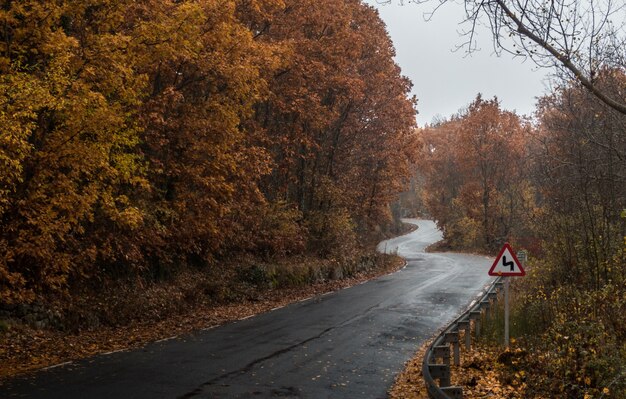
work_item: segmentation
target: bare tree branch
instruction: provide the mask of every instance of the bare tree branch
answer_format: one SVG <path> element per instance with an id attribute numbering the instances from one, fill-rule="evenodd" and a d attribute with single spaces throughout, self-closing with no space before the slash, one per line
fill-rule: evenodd
<path id="1" fill-rule="evenodd" d="M 621 113 L 626 114 L 626 102 L 615 100 L 593 84 L 593 83 L 572 61 L 568 54 L 569 50 L 567 35 L 563 33 L 564 52 L 557 50 L 553 45 L 530 30 L 512 10 L 508 8 L 504 0 L 494 0 L 506 15 L 517 27 L 517 32 L 521 35 L 528 38 L 548 52 L 562 64 L 566 68 L 570 71 L 581 84 L 600 99 L 604 103 Z M 561 32 L 565 32 L 565 28 L 561 25 Z M 562 19 L 558 18 L 559 22 Z"/>
<path id="2" fill-rule="evenodd" d="M 620 113 L 626 114 L 626 96 L 624 92 L 610 94 L 596 84 L 595 80 L 601 71 L 616 71 L 622 73 L 626 73 L 626 2 L 618 0 L 464 0 L 466 31 L 461 33 L 466 39 L 462 45 L 469 54 L 477 49 L 475 33 L 479 25 L 485 25 L 491 30 L 495 50 L 498 54 L 505 52 L 517 57 L 529 58 L 540 67 L 552 67 L 569 79 L 575 79 L 605 104 Z M 455 0 L 412 0 L 413 3 L 436 3 L 437 9 L 441 4 Z M 391 0 L 378 2 L 388 4 Z"/>

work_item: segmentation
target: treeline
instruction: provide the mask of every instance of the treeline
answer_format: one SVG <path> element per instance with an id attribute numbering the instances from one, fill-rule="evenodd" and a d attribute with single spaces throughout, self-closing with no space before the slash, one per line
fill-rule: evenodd
<path id="1" fill-rule="evenodd" d="M 606 106 L 579 84 L 567 80 L 552 93 L 540 99 L 535 122 L 526 121 L 509 112 L 501 110 L 496 100 L 486 101 L 479 97 L 463 112 L 449 120 L 421 132 L 425 141 L 421 170 L 427 182 L 426 204 L 442 228 L 450 245 L 492 252 L 509 240 L 516 249 L 527 248 L 531 256 L 529 275 L 516 281 L 512 332 L 532 354 L 525 365 L 534 375 L 525 382 L 525 397 L 622 397 L 626 391 L 623 366 L 626 354 L 623 344 L 626 334 L 626 116 Z M 607 70 L 598 75 L 595 85 L 616 98 L 622 97 L 626 86 L 626 76 L 622 70 Z"/>
<path id="2" fill-rule="evenodd" d="M 531 136 L 531 126 L 514 113 L 501 109 L 497 99 L 485 100 L 479 95 L 464 111 L 441 123 L 421 130 L 424 146 L 419 162 L 421 174 L 425 176 L 424 189 L 424 203 L 430 213 L 444 232 L 444 237 L 449 245 L 458 249 L 478 249 L 492 252 L 500 248 L 507 239 L 526 237 L 526 222 L 535 210 L 535 197 L 529 174 L 529 143 Z"/>
<path id="3" fill-rule="evenodd" d="M 0 9 L 0 234 L 0 302 L 7 304 L 59 297 L 75 286 L 100 284 L 111 279 L 138 277 L 152 279 L 170 275 L 182 268 L 216 269 L 224 257 L 247 252 L 269 257 L 309 253 L 327 258 L 356 247 L 358 238 L 391 223 L 389 204 L 404 183 L 415 155 L 414 100 L 407 97 L 411 86 L 393 61 L 394 49 L 377 12 L 357 0 L 201 0 L 193 1 L 129 0 L 37 1 L 4 1 Z"/>

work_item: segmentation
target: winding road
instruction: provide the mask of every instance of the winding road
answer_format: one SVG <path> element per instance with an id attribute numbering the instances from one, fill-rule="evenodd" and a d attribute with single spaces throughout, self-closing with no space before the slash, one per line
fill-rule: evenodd
<path id="1" fill-rule="evenodd" d="M 405 221 L 419 225 L 412 233 L 380 243 L 379 251 L 395 252 L 407 259 L 407 266 L 400 271 L 354 287 L 299 302 L 267 313 L 167 341 L 153 343 L 141 349 L 98 356 L 5 382 L 0 388 L 0 397 L 41 398 L 151 398 L 384 398 L 396 375 L 420 345 L 459 313 L 491 279 L 487 274 L 491 262 L 487 257 L 448 253 L 425 253 L 424 248 L 442 238 L 433 221 L 411 219 Z"/>

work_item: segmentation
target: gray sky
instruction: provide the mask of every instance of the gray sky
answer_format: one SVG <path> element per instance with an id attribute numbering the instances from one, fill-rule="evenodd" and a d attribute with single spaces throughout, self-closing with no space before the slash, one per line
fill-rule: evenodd
<path id="1" fill-rule="evenodd" d="M 486 99 L 497 95 L 504 109 L 516 110 L 518 114 L 532 114 L 536 99 L 546 91 L 546 77 L 550 70 L 539 69 L 531 62 L 513 58 L 506 53 L 499 57 L 493 53 L 493 48 L 490 33 L 485 27 L 479 30 L 478 41 L 479 51 L 469 55 L 465 55 L 465 49 L 454 51 L 457 46 L 463 43 L 463 39 L 458 33 L 463 29 L 459 24 L 463 20 L 464 12 L 462 4 L 451 3 L 445 4 L 433 15 L 430 21 L 425 21 L 424 14 L 432 10 L 433 4 L 419 5 L 405 1 L 402 7 L 397 0 L 387 5 L 380 5 L 374 0 L 363 1 L 378 8 L 396 48 L 396 61 L 402 69 L 402 73 L 411 79 L 414 85 L 413 92 L 418 98 L 418 124 L 422 126 L 431 122 L 435 115 L 447 117 L 470 103 L 480 91 Z"/>

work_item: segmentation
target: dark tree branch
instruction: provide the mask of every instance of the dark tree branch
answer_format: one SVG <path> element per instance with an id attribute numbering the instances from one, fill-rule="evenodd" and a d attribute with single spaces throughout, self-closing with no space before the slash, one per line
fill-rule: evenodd
<path id="1" fill-rule="evenodd" d="M 573 63 L 568 55 L 558 50 L 546 40 L 540 37 L 532 31 L 523 23 L 519 17 L 509 9 L 503 0 L 495 0 L 507 16 L 516 26 L 519 34 L 529 39 L 548 52 L 555 58 L 568 70 L 572 73 L 581 84 L 607 105 L 621 113 L 626 115 L 626 103 L 616 100 L 609 96 L 603 91 L 594 85 L 592 81 Z"/>

